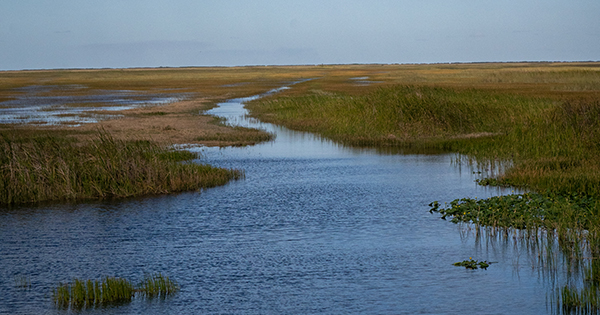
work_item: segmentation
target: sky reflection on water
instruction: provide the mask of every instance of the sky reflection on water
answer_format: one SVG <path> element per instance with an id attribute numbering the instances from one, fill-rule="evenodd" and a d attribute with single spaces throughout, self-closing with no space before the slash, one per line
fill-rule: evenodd
<path id="1" fill-rule="evenodd" d="M 437 215 L 428 213 L 428 203 L 434 200 L 442 202 L 463 197 L 483 198 L 511 191 L 477 186 L 474 181 L 478 176 L 467 166 L 460 168 L 453 164 L 454 155 L 417 155 L 379 154 L 377 150 L 348 148 L 308 133 L 297 132 L 244 117 L 247 113 L 239 99 L 224 103 L 208 113 L 230 119 L 235 124 L 259 128 L 278 133 L 275 141 L 243 148 L 190 148 L 204 154 L 200 161 L 223 167 L 245 169 L 246 178 L 218 188 L 173 195 L 87 203 L 24 207 L 0 210 L 0 293 L 0 313 L 31 314 L 66 314 L 52 307 L 48 293 L 56 283 L 74 278 L 97 278 L 104 275 L 119 276 L 139 281 L 145 272 L 162 272 L 180 283 L 182 292 L 169 299 L 149 302 L 137 299 L 132 303 L 116 307 L 86 310 L 90 314 L 462 314 L 546 314 L 546 288 L 532 268 L 526 253 L 509 242 L 481 242 L 470 236 L 472 231 L 439 219 Z M 466 270 L 451 265 L 468 257 L 495 262 L 488 270 Z M 31 277 L 32 289 L 24 293 L 10 282 L 17 274 Z"/>
<path id="2" fill-rule="evenodd" d="M 79 85 L 67 85 L 63 86 L 53 85 L 33 85 L 15 89 L 14 99 L 0 102 L 0 124 L 14 124 L 65 125 L 76 126 L 86 123 L 95 123 L 101 120 L 120 117 L 119 115 L 109 113 L 145 106 L 159 106 L 183 100 L 189 97 L 189 93 L 171 93 L 159 92 L 149 93 L 127 90 L 98 90 L 91 93 L 86 91 L 87 87 Z"/>

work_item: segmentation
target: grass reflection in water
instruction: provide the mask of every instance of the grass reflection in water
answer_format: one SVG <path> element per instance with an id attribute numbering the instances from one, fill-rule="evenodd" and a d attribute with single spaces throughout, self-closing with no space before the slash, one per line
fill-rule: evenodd
<path id="1" fill-rule="evenodd" d="M 550 283 L 552 288 L 550 299 L 555 312 L 562 313 L 594 314 L 600 312 L 600 218 L 598 214 L 598 201 L 582 194 L 523 193 L 519 194 L 493 197 L 481 200 L 466 198 L 455 200 L 442 207 L 438 202 L 432 202 L 430 212 L 440 213 L 442 219 L 450 219 L 452 223 L 473 224 L 477 238 L 484 238 L 486 242 L 505 242 L 512 241 L 516 247 L 526 247 L 533 266 L 539 270 L 544 279 Z"/>

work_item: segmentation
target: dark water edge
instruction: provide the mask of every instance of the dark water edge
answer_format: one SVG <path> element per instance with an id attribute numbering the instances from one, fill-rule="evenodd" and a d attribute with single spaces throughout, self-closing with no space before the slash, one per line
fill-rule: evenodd
<path id="1" fill-rule="evenodd" d="M 512 191 L 478 187 L 474 181 L 478 177 L 469 166 L 454 163 L 455 155 L 414 155 L 380 154 L 376 150 L 347 148 L 306 133 L 298 133 L 243 117 L 242 99 L 225 103 L 210 112 L 240 125 L 259 127 L 278 133 L 276 141 L 245 148 L 191 148 L 203 153 L 202 161 L 221 167 L 243 168 L 247 179 L 204 191 L 126 200 L 0 209 L 0 314 L 64 314 L 72 312 L 56 309 L 51 302 L 51 288 L 59 282 L 79 278 L 98 278 L 105 275 L 125 277 L 137 282 L 147 273 L 160 272 L 180 282 L 181 292 L 172 298 L 151 300 L 135 299 L 131 304 L 81 311 L 96 314 L 498 314 L 548 314 L 548 286 L 533 267 L 533 258 L 512 242 L 477 241 L 469 229 L 442 220 L 428 212 L 428 203 L 434 200 L 442 202 L 464 197 L 483 198 Z M 467 270 L 451 264 L 470 258 L 497 262 L 487 270 Z M 15 277 L 26 276 L 31 280 L 31 289 L 16 287 Z"/>

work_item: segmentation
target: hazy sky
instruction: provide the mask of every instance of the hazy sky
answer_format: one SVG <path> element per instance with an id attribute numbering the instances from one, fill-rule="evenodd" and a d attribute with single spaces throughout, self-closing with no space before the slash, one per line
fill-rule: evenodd
<path id="1" fill-rule="evenodd" d="M 331 0 L 230 0 L 0 0 L 0 70 L 16 69 L 181 66 L 370 63 L 421 63 L 499 61 L 565 61 L 600 60 L 600 0 Z"/>

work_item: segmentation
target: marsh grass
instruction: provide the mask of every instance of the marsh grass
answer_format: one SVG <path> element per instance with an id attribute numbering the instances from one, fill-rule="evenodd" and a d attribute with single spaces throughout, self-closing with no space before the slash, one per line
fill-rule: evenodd
<path id="1" fill-rule="evenodd" d="M 556 280 L 561 266 L 570 283 L 560 286 L 554 282 L 558 310 L 581 313 L 600 313 L 600 304 L 597 279 L 600 269 L 600 177 L 600 72 L 596 64 L 567 65 L 541 64 L 492 65 L 437 65 L 406 67 L 406 71 L 372 76 L 373 80 L 395 81 L 401 84 L 365 89 L 360 92 L 334 91 L 315 84 L 302 95 L 285 93 L 252 102 L 248 107 L 252 115 L 264 121 L 283 125 L 292 129 L 315 132 L 323 136 L 351 146 L 389 146 L 417 150 L 434 149 L 456 153 L 480 165 L 507 165 L 496 177 L 479 179 L 481 185 L 524 187 L 529 193 L 495 197 L 482 200 L 466 198 L 454 200 L 444 207 L 436 202 L 431 204 L 432 212 L 439 212 L 442 218 L 461 224 L 473 224 L 479 229 L 491 229 L 493 234 L 507 241 L 511 239 L 536 255 L 536 264 L 545 276 Z"/>
<path id="2" fill-rule="evenodd" d="M 271 141 L 275 139 L 275 134 L 260 129 L 256 129 L 239 126 L 228 126 L 225 119 L 215 117 L 212 123 L 215 124 L 229 127 L 226 132 L 220 132 L 212 133 L 196 137 L 196 141 L 206 142 L 209 141 L 214 141 L 218 142 L 220 146 L 233 146 L 252 145 L 257 143 Z"/>
<path id="3" fill-rule="evenodd" d="M 48 201 L 117 198 L 193 190 L 221 185 L 232 179 L 240 178 L 243 174 L 239 171 L 215 168 L 208 165 L 180 162 L 196 157 L 191 153 L 170 150 L 148 141 L 124 141 L 114 140 L 107 132 L 99 131 L 89 141 L 81 143 L 67 137 L 55 136 L 42 133 L 29 133 L 24 136 L 6 132 L 0 133 L 0 204 L 7 205 Z"/>
<path id="4" fill-rule="evenodd" d="M 164 276 L 160 273 L 155 273 L 153 274 L 146 274 L 138 287 L 138 291 L 145 296 L 149 298 L 154 298 L 159 297 L 164 298 L 177 293 L 180 289 L 179 285 L 168 277 Z"/>
<path id="5" fill-rule="evenodd" d="M 536 191 L 549 190 L 562 193 L 581 192 L 591 196 L 600 197 L 600 140 L 600 100 L 585 97 L 561 99 L 536 97 L 489 90 L 402 85 L 378 88 L 364 95 L 335 94 L 331 95 L 278 96 L 253 102 L 248 106 L 252 114 L 264 121 L 281 124 L 293 129 L 316 132 L 325 137 L 353 146 L 391 146 L 415 149 L 434 149 L 456 152 L 473 157 L 480 161 L 509 161 L 513 165 L 493 183 L 497 184 L 527 187 Z"/>
<path id="6" fill-rule="evenodd" d="M 599 200 L 578 194 L 565 195 L 547 193 L 530 193 L 493 197 L 481 200 L 466 198 L 454 200 L 443 207 L 435 201 L 431 205 L 431 211 L 439 213 L 442 218 L 458 224 L 474 225 L 479 238 L 486 238 L 486 242 L 506 243 L 513 242 L 515 247 L 526 249 L 533 267 L 538 269 L 542 277 L 553 288 L 552 305 L 558 313 L 595 314 L 600 312 L 600 229 Z"/>
<path id="7" fill-rule="evenodd" d="M 52 291 L 52 299 L 56 306 L 60 308 L 69 308 L 77 310 L 83 309 L 131 302 L 136 294 L 148 298 L 154 298 L 158 297 L 165 298 L 173 295 L 179 291 L 179 285 L 168 277 L 164 276 L 160 273 L 155 273 L 146 275 L 140 284 L 136 287 L 127 279 L 115 277 L 105 277 L 100 280 L 89 280 L 75 279 L 71 282 L 67 283 L 61 283 Z"/>
<path id="8" fill-rule="evenodd" d="M 295 129 L 316 131 L 325 136 L 352 145 L 374 145 L 441 147 L 444 148 L 454 141 L 466 139 L 490 138 L 504 133 L 516 122 L 525 120 L 527 114 L 534 115 L 552 106 L 548 101 L 534 99 L 530 100 L 524 97 L 471 89 L 467 90 L 421 86 L 393 86 L 379 88 L 365 95 L 348 95 L 342 94 L 326 95 L 322 93 L 295 97 L 277 97 L 253 102 L 248 106 L 252 113 L 263 120 L 280 123 Z"/>
<path id="9" fill-rule="evenodd" d="M 53 291 L 53 300 L 56 306 L 60 308 L 68 308 L 79 309 L 97 307 L 97 306 L 123 303 L 130 302 L 133 298 L 136 290 L 132 284 L 126 279 L 113 277 L 106 277 L 101 280 L 86 280 L 74 279 L 71 283 L 59 284 Z"/>

